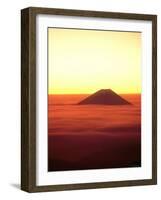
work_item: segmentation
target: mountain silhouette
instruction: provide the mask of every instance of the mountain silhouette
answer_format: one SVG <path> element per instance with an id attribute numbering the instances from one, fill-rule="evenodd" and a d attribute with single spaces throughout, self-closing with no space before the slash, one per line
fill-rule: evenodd
<path id="1" fill-rule="evenodd" d="M 93 94 L 89 96 L 83 100 L 78 103 L 78 105 L 94 104 L 111 105 L 131 105 L 131 103 L 127 101 L 120 96 L 110 89 L 102 89 Z"/>

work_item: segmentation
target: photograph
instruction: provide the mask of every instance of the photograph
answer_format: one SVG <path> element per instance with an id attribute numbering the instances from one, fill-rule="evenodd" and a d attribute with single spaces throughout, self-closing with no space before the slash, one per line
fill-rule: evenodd
<path id="1" fill-rule="evenodd" d="M 137 31 L 120 31 L 108 30 L 53 27 L 48 27 L 47 38 L 47 46 L 48 50 L 47 54 L 48 80 L 48 172 L 58 171 L 104 169 L 141 167 L 141 109 L 142 79 L 141 73 L 142 59 L 142 33 Z"/>
<path id="2" fill-rule="evenodd" d="M 53 8 L 30 7 L 21 10 L 21 189 L 28 192 L 39 192 L 105 188 L 150 185 L 157 185 L 157 15 L 148 14 L 85 10 L 80 10 Z"/>

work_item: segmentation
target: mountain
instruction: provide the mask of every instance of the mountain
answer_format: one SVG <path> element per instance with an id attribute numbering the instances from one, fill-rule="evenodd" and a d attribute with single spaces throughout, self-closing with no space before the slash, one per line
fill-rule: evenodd
<path id="1" fill-rule="evenodd" d="M 102 89 L 93 94 L 89 96 L 77 104 L 80 105 L 92 104 L 109 105 L 131 105 L 131 103 L 127 101 L 120 96 L 110 89 Z"/>

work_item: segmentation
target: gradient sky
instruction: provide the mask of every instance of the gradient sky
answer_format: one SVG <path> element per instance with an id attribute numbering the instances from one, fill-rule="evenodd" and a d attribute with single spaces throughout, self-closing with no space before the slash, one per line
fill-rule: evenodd
<path id="1" fill-rule="evenodd" d="M 48 28 L 48 94 L 90 94 L 95 92 L 100 89 L 106 89 L 110 88 L 118 93 L 141 93 L 141 33 L 135 32 L 102 31 L 90 30 L 70 29 Z"/>

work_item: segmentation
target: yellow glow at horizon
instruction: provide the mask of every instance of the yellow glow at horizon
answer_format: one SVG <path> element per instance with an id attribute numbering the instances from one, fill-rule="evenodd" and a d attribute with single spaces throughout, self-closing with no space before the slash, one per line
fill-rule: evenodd
<path id="1" fill-rule="evenodd" d="M 137 32 L 127 32 L 105 31 L 88 30 L 70 29 L 49 28 L 48 31 L 48 94 L 90 94 L 95 92 L 100 89 L 111 89 L 118 93 L 141 93 L 141 33 Z"/>

